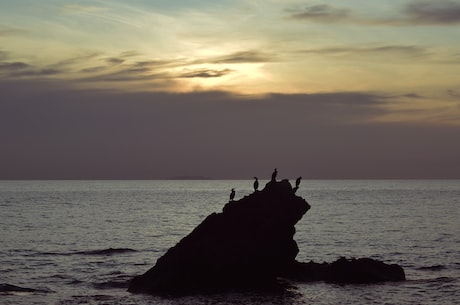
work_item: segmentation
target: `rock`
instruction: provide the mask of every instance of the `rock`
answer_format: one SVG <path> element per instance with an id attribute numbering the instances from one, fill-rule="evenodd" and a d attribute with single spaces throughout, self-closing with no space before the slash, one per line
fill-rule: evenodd
<path id="1" fill-rule="evenodd" d="M 272 288 L 277 285 L 276 278 L 287 266 L 292 265 L 299 250 L 293 238 L 295 231 L 295 225 L 310 208 L 309 204 L 303 199 L 295 195 L 291 185 L 286 179 L 280 182 L 270 181 L 262 191 L 257 191 L 237 201 L 232 201 L 225 205 L 222 213 L 215 213 L 210 215 L 187 236 L 181 240 L 178 244 L 170 249 L 157 261 L 156 265 L 144 274 L 134 278 L 129 287 L 130 292 L 185 294 L 200 292 L 211 292 L 224 289 L 239 288 Z"/>
<path id="2" fill-rule="evenodd" d="M 295 233 L 295 225 L 311 207 L 303 198 L 297 196 L 288 180 L 278 182 L 271 180 L 262 191 L 257 191 L 237 201 L 231 201 L 224 206 L 222 213 L 212 213 L 188 235 L 158 259 L 155 266 L 143 274 L 133 278 L 128 288 L 130 292 L 141 293 L 177 295 L 216 292 L 233 289 L 267 290 L 272 291 L 281 287 L 278 278 L 282 277 L 298 281 L 325 281 L 343 283 L 369 283 L 405 279 L 403 268 L 396 265 L 388 265 L 372 259 L 349 259 L 342 258 L 332 263 L 298 263 L 295 258 L 299 250 L 293 237 Z"/>
<path id="3" fill-rule="evenodd" d="M 343 257 L 332 263 L 318 263 L 312 262 L 306 263 L 296 262 L 285 270 L 284 277 L 304 282 L 313 281 L 322 281 L 345 284 L 351 284 L 374 283 L 390 281 L 401 281 L 405 280 L 405 273 L 402 267 L 396 264 L 386 264 L 380 261 L 368 258 L 353 259 L 347 259 Z"/>

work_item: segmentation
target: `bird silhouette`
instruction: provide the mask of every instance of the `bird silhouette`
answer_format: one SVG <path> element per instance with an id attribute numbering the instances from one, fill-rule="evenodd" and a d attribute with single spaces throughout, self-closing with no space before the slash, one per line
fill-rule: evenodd
<path id="1" fill-rule="evenodd" d="M 271 181 L 276 181 L 277 172 L 277 168 L 275 168 L 273 174 L 272 172 Z"/>
<path id="2" fill-rule="evenodd" d="M 254 177 L 255 180 L 253 184 L 255 192 L 256 190 L 257 192 L 259 185 L 258 178 L 256 177 Z"/>
<path id="3" fill-rule="evenodd" d="M 299 187 L 302 177 L 300 175 L 296 180 L 296 184 L 295 182 L 296 187 Z"/>
<path id="4" fill-rule="evenodd" d="M 235 190 L 233 187 L 231 190 L 230 197 L 230 201 L 233 201 L 235 196 Z"/>

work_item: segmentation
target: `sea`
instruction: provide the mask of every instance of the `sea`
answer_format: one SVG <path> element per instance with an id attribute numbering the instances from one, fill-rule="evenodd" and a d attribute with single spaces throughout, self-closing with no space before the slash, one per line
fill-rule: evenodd
<path id="1" fill-rule="evenodd" d="M 253 192 L 252 181 L 239 180 L 167 181 L 0 181 L 0 304 L 59 304 L 63 305 L 86 304 L 243 304 L 247 305 L 266 304 L 460 304 L 460 180 L 303 180 L 297 193 L 308 201 L 312 207 L 297 224 L 295 238 L 300 250 L 297 257 L 299 261 L 331 262 L 341 257 L 354 258 L 369 257 L 401 265 L 406 272 L 407 281 L 373 284 L 341 285 L 323 282 L 307 283 L 289 283 L 285 293 L 257 293 L 233 291 L 220 294 L 200 295 L 173 298 L 129 293 L 127 289 L 130 279 L 150 269 L 161 256 L 213 212 L 220 212 L 228 201 L 231 188 L 236 188 L 236 200 Z M 261 188 L 268 181 L 260 180 Z"/>

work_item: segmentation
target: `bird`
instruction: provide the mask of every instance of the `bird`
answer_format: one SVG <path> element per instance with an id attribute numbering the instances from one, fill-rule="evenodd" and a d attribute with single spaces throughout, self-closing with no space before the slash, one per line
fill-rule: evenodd
<path id="1" fill-rule="evenodd" d="M 271 181 L 276 181 L 277 172 L 277 168 L 275 168 L 273 174 L 272 172 Z"/>
<path id="2" fill-rule="evenodd" d="M 256 190 L 257 192 L 259 185 L 258 178 L 256 177 L 254 177 L 255 180 L 253 184 L 255 192 Z"/>
<path id="3" fill-rule="evenodd" d="M 233 187 L 231 190 L 230 197 L 230 201 L 233 201 L 235 196 L 235 190 Z"/>
<path id="4" fill-rule="evenodd" d="M 299 187 L 302 177 L 300 175 L 296 180 L 296 184 L 295 182 L 296 187 Z"/>

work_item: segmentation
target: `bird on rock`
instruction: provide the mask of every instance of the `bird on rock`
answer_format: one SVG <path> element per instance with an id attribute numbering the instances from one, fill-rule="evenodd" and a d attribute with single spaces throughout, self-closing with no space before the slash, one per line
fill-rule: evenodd
<path id="1" fill-rule="evenodd" d="M 233 201 L 235 196 L 235 190 L 233 187 L 231 190 L 230 197 L 230 201 Z"/>
<path id="2" fill-rule="evenodd" d="M 259 185 L 258 178 L 256 177 L 254 177 L 255 180 L 253 184 L 255 192 L 256 190 L 257 192 Z"/>

